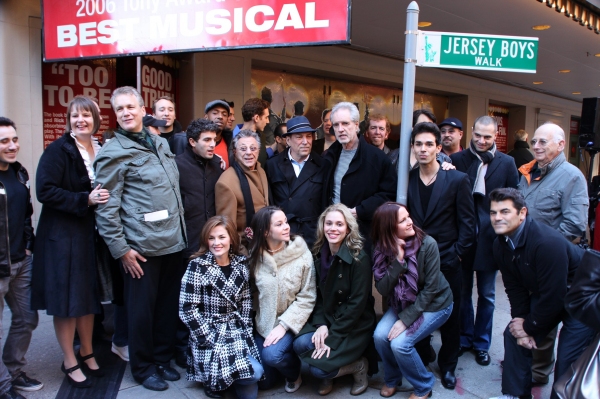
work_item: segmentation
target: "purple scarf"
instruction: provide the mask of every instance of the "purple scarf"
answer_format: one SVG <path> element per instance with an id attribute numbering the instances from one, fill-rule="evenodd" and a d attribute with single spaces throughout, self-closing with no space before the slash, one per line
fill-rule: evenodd
<path id="1" fill-rule="evenodd" d="M 389 298 L 390 305 L 396 313 L 415 302 L 418 290 L 417 254 L 422 243 L 415 237 L 406 242 L 404 249 L 404 259 L 408 266 L 408 270 L 406 274 L 401 274 L 398 279 L 398 283 L 395 288 L 394 295 Z M 373 256 L 373 269 L 375 280 L 379 281 L 385 276 L 389 267 L 395 258 L 384 255 L 376 246 Z M 412 334 L 419 328 L 423 321 L 422 313 L 410 326 L 407 326 L 407 334 Z"/>

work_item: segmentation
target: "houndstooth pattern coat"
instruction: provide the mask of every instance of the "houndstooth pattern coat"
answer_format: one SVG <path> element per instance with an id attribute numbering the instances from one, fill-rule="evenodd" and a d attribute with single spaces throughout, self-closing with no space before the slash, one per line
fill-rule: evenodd
<path id="1" fill-rule="evenodd" d="M 180 292 L 179 315 L 190 331 L 188 363 L 187 380 L 200 381 L 212 390 L 219 391 L 226 389 L 236 380 L 253 377 L 254 371 L 248 359 L 249 355 L 260 361 L 259 353 L 253 338 L 251 315 L 252 301 L 249 285 L 249 273 L 244 255 L 231 255 L 231 277 L 226 278 L 211 253 L 207 253 L 191 261 L 183 278 Z"/>

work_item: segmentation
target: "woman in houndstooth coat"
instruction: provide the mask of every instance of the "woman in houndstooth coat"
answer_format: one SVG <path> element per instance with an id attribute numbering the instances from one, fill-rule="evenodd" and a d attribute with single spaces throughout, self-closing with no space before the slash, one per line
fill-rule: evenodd
<path id="1" fill-rule="evenodd" d="M 190 331 L 187 380 L 203 382 L 205 392 L 208 397 L 222 397 L 220 392 L 233 385 L 239 398 L 257 398 L 257 381 L 262 377 L 263 371 L 258 350 L 253 338 L 253 328 L 251 316 L 252 302 L 249 284 L 249 273 L 244 255 L 238 255 L 239 247 L 239 237 L 231 220 L 224 216 L 216 216 L 209 219 L 202 230 L 200 250 L 190 262 L 182 281 L 180 296 L 179 315 Z"/>

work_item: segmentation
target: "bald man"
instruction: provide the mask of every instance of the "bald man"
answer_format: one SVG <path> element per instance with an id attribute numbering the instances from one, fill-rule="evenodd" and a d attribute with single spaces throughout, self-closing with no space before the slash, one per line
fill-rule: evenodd
<path id="1" fill-rule="evenodd" d="M 547 122 L 537 129 L 531 142 L 534 154 L 534 160 L 521 166 L 519 170 L 522 175 L 518 188 L 524 195 L 529 215 L 536 221 L 547 225 L 557 230 L 569 241 L 579 240 L 585 233 L 587 222 L 589 203 L 586 179 L 581 171 L 567 161 L 564 154 L 565 142 L 565 134 L 562 128 L 556 124 Z M 554 364 L 554 343 L 556 335 L 555 328 L 545 340 L 538 344 L 538 349 L 533 351 L 533 385 L 547 383 Z"/>

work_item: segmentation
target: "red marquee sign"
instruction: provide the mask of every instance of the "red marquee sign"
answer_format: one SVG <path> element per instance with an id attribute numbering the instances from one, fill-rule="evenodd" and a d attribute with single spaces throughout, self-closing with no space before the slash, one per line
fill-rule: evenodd
<path id="1" fill-rule="evenodd" d="M 43 0 L 44 61 L 48 61 L 185 51 L 201 51 L 240 48 L 275 47 L 298 45 L 349 43 L 350 26 L 349 21 L 350 0 L 67 0 Z"/>

